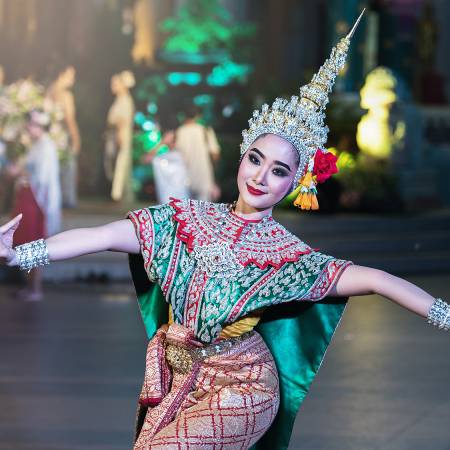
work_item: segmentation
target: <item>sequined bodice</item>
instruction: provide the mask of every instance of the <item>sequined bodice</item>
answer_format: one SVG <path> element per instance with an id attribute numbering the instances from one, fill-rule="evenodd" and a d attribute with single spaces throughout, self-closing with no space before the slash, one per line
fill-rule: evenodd
<path id="1" fill-rule="evenodd" d="M 142 253 L 146 270 L 150 279 L 160 284 L 167 301 L 171 304 L 175 321 L 194 330 L 198 338 L 205 342 L 214 340 L 226 324 L 231 323 L 251 312 L 274 304 L 294 300 L 316 300 L 323 297 L 331 286 L 330 281 L 346 262 L 316 252 L 270 217 L 257 221 L 247 221 L 229 211 L 227 205 L 189 200 L 174 200 L 168 205 L 140 210 L 130 214 L 140 237 Z"/>

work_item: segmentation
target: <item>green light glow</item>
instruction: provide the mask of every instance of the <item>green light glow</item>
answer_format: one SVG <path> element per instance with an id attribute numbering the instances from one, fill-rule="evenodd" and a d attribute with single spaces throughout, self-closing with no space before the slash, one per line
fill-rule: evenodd
<path id="1" fill-rule="evenodd" d="M 156 145 L 159 141 L 161 137 L 160 131 L 154 130 L 147 134 L 147 138 L 148 142 L 154 145 Z"/>
<path id="2" fill-rule="evenodd" d="M 142 125 L 142 129 L 146 131 L 150 131 L 153 130 L 154 126 L 154 123 L 151 121 L 145 121 Z"/>
<path id="3" fill-rule="evenodd" d="M 193 100 L 194 104 L 198 106 L 208 105 L 214 101 L 214 97 L 211 95 L 205 94 L 201 94 L 203 95 L 197 95 Z"/>
<path id="4" fill-rule="evenodd" d="M 193 55 L 217 53 L 217 51 L 224 51 L 228 55 L 233 52 L 233 48 L 239 48 L 243 41 L 255 35 L 256 27 L 250 23 L 237 23 L 226 8 L 222 5 L 220 0 L 187 0 L 184 5 L 179 8 L 176 16 L 170 17 L 163 21 L 160 27 L 161 31 L 169 35 L 163 45 L 164 55 L 176 54 Z"/>
<path id="5" fill-rule="evenodd" d="M 167 75 L 167 79 L 169 83 L 175 86 L 182 84 L 186 84 L 192 86 L 198 85 L 202 81 L 202 77 L 200 73 L 194 72 L 172 72 Z"/>
<path id="6" fill-rule="evenodd" d="M 134 120 L 137 125 L 142 126 L 142 125 L 146 120 L 146 119 L 145 115 L 141 112 L 137 112 L 135 115 Z"/>
<path id="7" fill-rule="evenodd" d="M 154 102 L 149 102 L 147 106 L 147 111 L 151 114 L 156 114 L 158 110 L 158 107 L 156 103 Z"/>
<path id="8" fill-rule="evenodd" d="M 233 81 L 238 81 L 242 83 L 246 82 L 248 76 L 252 70 L 252 66 L 248 64 L 238 64 L 230 60 L 229 60 L 219 65 L 214 67 L 212 71 L 207 77 L 207 83 L 212 86 L 224 86 L 229 84 Z"/>

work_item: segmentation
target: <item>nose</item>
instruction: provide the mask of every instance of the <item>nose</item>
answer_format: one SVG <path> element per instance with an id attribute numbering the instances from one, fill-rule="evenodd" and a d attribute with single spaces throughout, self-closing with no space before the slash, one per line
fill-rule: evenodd
<path id="1" fill-rule="evenodd" d="M 266 165 L 261 165 L 258 169 L 257 173 L 255 175 L 255 179 L 254 177 L 255 184 L 264 185 L 266 180 L 267 172 L 267 168 L 264 166 Z"/>

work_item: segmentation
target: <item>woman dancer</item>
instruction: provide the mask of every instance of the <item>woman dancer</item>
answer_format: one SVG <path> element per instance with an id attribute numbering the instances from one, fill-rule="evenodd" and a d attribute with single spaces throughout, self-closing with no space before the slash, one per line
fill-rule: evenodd
<path id="1" fill-rule="evenodd" d="M 24 160 L 19 162 L 13 172 L 16 177 L 13 214 L 23 214 L 24 217 L 14 237 L 14 243 L 18 245 L 55 234 L 60 230 L 61 214 L 61 192 L 59 174 L 59 164 L 56 147 L 47 132 L 51 120 L 45 112 L 39 110 L 35 110 L 30 113 L 26 128 L 32 143 Z M 21 292 L 21 296 L 26 300 L 36 301 L 42 299 L 42 271 L 41 267 L 35 267 L 27 276 L 27 288 Z"/>
<path id="2" fill-rule="evenodd" d="M 47 93 L 47 98 L 60 108 L 64 117 L 64 123 L 70 138 L 69 146 L 65 149 L 64 161 L 61 168 L 61 179 L 62 197 L 63 205 L 68 208 L 76 208 L 78 201 L 78 159 L 81 149 L 81 138 L 76 116 L 76 108 L 75 99 L 72 90 L 76 81 L 76 69 L 72 66 L 67 66 L 63 70 L 59 71 L 56 78 L 49 87 Z"/>
<path id="3" fill-rule="evenodd" d="M 129 203 L 133 201 L 132 176 L 132 139 L 134 112 L 134 102 L 129 90 L 135 85 L 135 79 L 133 75 L 130 71 L 124 71 L 113 76 L 111 80 L 111 89 L 116 98 L 108 113 L 108 125 L 114 130 L 113 137 L 115 146 L 117 150 L 117 155 L 112 183 L 112 189 L 111 196 L 114 201 L 124 200 Z"/>
<path id="4" fill-rule="evenodd" d="M 133 278 L 137 289 L 140 308 L 149 337 L 144 384 L 140 394 L 135 449 L 210 449 L 287 448 L 295 414 L 322 361 L 325 351 L 344 310 L 346 297 L 377 293 L 424 317 L 444 329 L 450 328 L 450 305 L 410 283 L 382 271 L 360 266 L 319 253 L 290 233 L 271 217 L 272 208 L 300 181 L 301 190 L 297 204 L 304 209 L 317 209 L 314 183 L 323 181 L 335 171 L 332 157 L 322 149 L 326 135 L 323 112 L 335 76 L 344 63 L 350 36 L 341 41 L 310 84 L 301 88 L 300 95 L 289 100 L 277 99 L 270 109 L 266 104 L 250 121 L 250 128 L 243 133 L 242 158 L 237 177 L 239 196 L 234 206 L 191 200 L 173 200 L 168 204 L 131 212 L 127 219 L 96 228 L 72 230 L 43 241 L 12 249 L 11 239 L 20 217 L 1 228 L 0 254 L 7 264 L 25 269 L 54 261 L 105 250 L 129 252 Z"/>

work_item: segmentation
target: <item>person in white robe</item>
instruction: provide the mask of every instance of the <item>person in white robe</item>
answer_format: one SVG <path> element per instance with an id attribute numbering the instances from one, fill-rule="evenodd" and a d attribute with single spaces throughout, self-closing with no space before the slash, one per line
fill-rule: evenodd
<path id="1" fill-rule="evenodd" d="M 217 161 L 220 157 L 220 148 L 214 130 L 210 127 L 206 127 L 197 122 L 200 117 L 199 110 L 194 107 L 190 107 L 186 112 L 186 118 L 183 124 L 177 129 L 175 147 L 182 155 L 185 162 L 189 180 L 189 184 L 192 198 L 206 201 L 217 200 L 220 195 L 220 190 L 216 183 L 214 174 L 213 161 Z"/>

